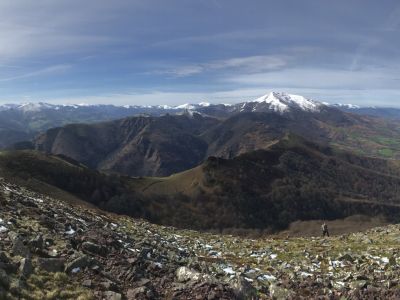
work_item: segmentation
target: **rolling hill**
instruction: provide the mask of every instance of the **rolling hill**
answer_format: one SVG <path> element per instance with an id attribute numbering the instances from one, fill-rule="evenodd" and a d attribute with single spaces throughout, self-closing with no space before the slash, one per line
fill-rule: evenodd
<path id="1" fill-rule="evenodd" d="M 196 114 L 192 116 L 182 115 L 167 115 L 159 117 L 133 117 L 115 121 L 90 125 L 84 124 L 74 124 L 52 129 L 35 139 L 35 148 L 46 153 L 61 154 L 72 158 L 92 168 L 113 173 L 119 173 L 134 176 L 146 175 L 151 176 L 162 176 L 194 167 L 203 161 L 208 146 L 198 135 L 217 122 L 214 118 L 206 118 Z"/>
<path id="2" fill-rule="evenodd" d="M 43 192 L 57 193 L 58 197 L 73 197 L 84 200 L 109 211 L 145 218 L 155 223 L 185 228 L 214 230 L 235 229 L 280 230 L 285 228 L 292 222 L 298 220 L 328 219 L 333 220 L 357 214 L 363 214 L 372 216 L 381 215 L 391 221 L 395 221 L 400 211 L 399 193 L 400 179 L 400 170 L 398 161 L 368 158 L 314 143 L 294 135 L 287 135 L 266 150 L 259 150 L 243 154 L 231 159 L 211 157 L 202 164 L 192 169 L 166 177 L 146 177 L 132 178 L 115 175 L 107 175 L 87 168 L 74 161 L 33 151 L 23 151 L 5 152 L 0 156 L 0 175 L 7 178 L 16 178 Z"/>
<path id="3" fill-rule="evenodd" d="M 374 216 L 382 214 L 393 220 L 398 216 L 400 205 L 398 201 L 399 192 L 397 185 L 400 181 L 399 163 L 395 161 L 361 157 L 347 152 L 309 142 L 297 136 L 290 135 L 267 149 L 247 153 L 231 159 L 210 157 L 204 164 L 191 170 L 165 178 L 143 178 L 133 181 L 134 189 L 149 197 L 168 195 L 187 198 L 194 215 L 202 215 L 202 219 L 193 217 L 186 226 L 228 228 L 266 228 L 270 226 L 282 229 L 294 220 L 327 219 L 336 219 L 359 213 Z"/>

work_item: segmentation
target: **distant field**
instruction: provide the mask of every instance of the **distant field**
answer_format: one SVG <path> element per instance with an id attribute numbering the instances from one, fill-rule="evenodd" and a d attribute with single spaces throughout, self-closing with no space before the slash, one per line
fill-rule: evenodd
<path id="1" fill-rule="evenodd" d="M 363 231 L 376 227 L 390 224 L 382 217 L 371 217 L 363 215 L 354 215 L 343 219 L 339 219 L 331 221 L 325 221 L 328 226 L 329 231 L 330 235 L 339 235 Z M 296 237 L 319 236 L 321 235 L 321 226 L 324 221 L 322 220 L 312 220 L 308 221 L 297 221 L 290 224 L 288 230 L 283 231 L 276 235 L 282 237 L 287 236 Z"/>

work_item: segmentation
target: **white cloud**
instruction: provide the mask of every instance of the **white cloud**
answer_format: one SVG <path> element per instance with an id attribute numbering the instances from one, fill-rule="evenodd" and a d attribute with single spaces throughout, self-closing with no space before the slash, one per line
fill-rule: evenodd
<path id="1" fill-rule="evenodd" d="M 179 77 L 184 77 L 210 71 L 229 69 L 235 69 L 243 72 L 252 73 L 279 69 L 287 66 L 290 57 L 285 55 L 260 55 L 258 56 L 239 57 L 222 60 L 218 60 L 206 63 L 187 65 L 175 68 L 157 71 L 156 73 L 163 74 L 168 74 L 173 75 Z"/>
<path id="2" fill-rule="evenodd" d="M 64 1 L 66 0 L 54 1 L 45 0 L 39 1 L 30 1 L 24 0 L 16 1 L 4 0 L 0 2 L 0 61 L 6 61 L 15 60 L 23 58 L 46 57 L 60 54 L 82 52 L 89 50 L 93 50 L 100 46 L 116 42 L 116 38 L 114 38 L 105 32 L 96 30 L 96 24 L 110 20 L 114 10 L 112 5 L 106 1 L 86 1 L 84 6 L 82 2 L 74 1 Z"/>
<path id="3" fill-rule="evenodd" d="M 262 73 L 229 76 L 224 79 L 226 82 L 243 85 L 258 86 L 273 86 L 278 87 L 282 86 L 296 88 L 332 89 L 378 89 L 397 88 L 399 75 L 394 65 L 393 69 L 365 68 L 361 70 L 353 71 L 316 68 L 293 68 L 270 72 Z"/>

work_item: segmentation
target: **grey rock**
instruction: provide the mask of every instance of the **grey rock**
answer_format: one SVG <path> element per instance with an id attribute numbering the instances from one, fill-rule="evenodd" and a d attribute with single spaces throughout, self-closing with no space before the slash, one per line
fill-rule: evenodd
<path id="1" fill-rule="evenodd" d="M 190 269 L 186 267 L 181 267 L 176 270 L 176 274 L 177 280 L 180 282 L 193 281 L 208 281 L 212 280 L 211 276 L 207 274 L 203 274 L 194 270 Z"/>
<path id="2" fill-rule="evenodd" d="M 90 258 L 88 256 L 84 255 L 81 256 L 70 262 L 65 266 L 65 272 L 69 273 L 70 272 L 74 269 L 76 268 L 80 268 L 82 269 L 89 266 L 91 262 Z"/>
<path id="3" fill-rule="evenodd" d="M 118 287 L 117 286 L 114 282 L 110 280 L 106 280 L 106 281 L 100 283 L 100 287 L 101 286 L 106 290 L 114 290 Z"/>
<path id="4" fill-rule="evenodd" d="M 90 242 L 84 242 L 82 245 L 82 249 L 85 253 L 86 252 L 94 254 L 97 254 L 102 256 L 106 254 L 107 252 L 105 248 L 97 244 Z"/>
<path id="5" fill-rule="evenodd" d="M 108 291 L 104 292 L 105 299 L 108 300 L 120 300 L 122 299 L 122 295 L 119 293 L 118 293 L 111 291 Z"/>
<path id="6" fill-rule="evenodd" d="M 273 299 L 281 300 L 291 298 L 289 297 L 293 296 L 293 292 L 290 291 L 284 288 L 273 283 L 270 287 L 269 289 L 270 293 L 270 297 Z"/>
<path id="7" fill-rule="evenodd" d="M 28 248 L 28 247 L 25 246 L 21 238 L 17 237 L 16 236 L 13 240 L 13 244 L 11 252 L 15 256 L 27 257 L 30 256 L 30 252 Z"/>
<path id="8" fill-rule="evenodd" d="M 350 283 L 350 288 L 353 289 L 361 289 L 366 288 L 368 283 L 367 282 L 366 280 L 360 280 L 356 281 Z"/>
<path id="9" fill-rule="evenodd" d="M 21 275 L 26 278 L 30 276 L 31 275 L 33 271 L 33 267 L 31 259 L 27 258 L 23 258 L 20 263 L 19 272 L 20 270 Z"/>
<path id="10" fill-rule="evenodd" d="M 82 282 L 82 286 L 89 288 L 93 287 L 92 286 L 92 281 L 90 280 L 85 280 Z"/>
<path id="11" fill-rule="evenodd" d="M 38 258 L 38 268 L 45 271 L 50 272 L 62 272 L 64 269 L 65 259 L 61 258 Z"/>
<path id="12" fill-rule="evenodd" d="M 7 263 L 9 263 L 9 259 L 7 255 L 6 256 L 5 252 L 0 252 L 0 262 Z"/>
<path id="13" fill-rule="evenodd" d="M 207 297 L 207 300 L 214 300 L 218 299 L 217 295 L 215 291 L 210 291 Z"/>
<path id="14" fill-rule="evenodd" d="M 354 258 L 348 253 L 347 253 L 343 255 L 338 258 L 341 261 L 346 261 L 353 262 L 354 260 Z"/>
<path id="15" fill-rule="evenodd" d="M 257 296 L 257 290 L 248 282 L 247 282 L 243 276 L 236 276 L 236 277 L 231 283 L 231 285 L 238 299 L 258 299 Z"/>
<path id="16" fill-rule="evenodd" d="M 34 238 L 30 240 L 28 244 L 31 248 L 36 249 L 42 250 L 43 249 L 43 245 L 44 243 L 42 235 L 39 235 Z"/>
<path id="17" fill-rule="evenodd" d="M 6 272 L 2 269 L 0 269 L 0 286 L 1 286 L 7 289 L 10 285 L 10 280 Z"/>
<path id="18" fill-rule="evenodd" d="M 396 258 L 393 256 L 392 255 L 389 259 L 389 265 L 394 266 L 396 265 Z"/>
<path id="19" fill-rule="evenodd" d="M 129 289 L 127 292 L 126 296 L 128 300 L 130 300 L 139 299 L 137 298 L 141 295 L 145 295 L 147 292 L 147 288 L 144 286 L 133 289 Z"/>

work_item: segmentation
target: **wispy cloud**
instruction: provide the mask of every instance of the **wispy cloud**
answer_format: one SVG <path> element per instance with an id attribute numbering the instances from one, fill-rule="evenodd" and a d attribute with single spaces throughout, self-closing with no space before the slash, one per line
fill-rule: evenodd
<path id="1" fill-rule="evenodd" d="M 255 73 L 264 71 L 280 69 L 286 66 L 291 57 L 283 55 L 261 55 L 257 56 L 239 57 L 222 60 L 218 60 L 206 63 L 195 64 L 191 65 L 187 65 L 175 68 L 163 70 L 156 71 L 157 73 L 162 74 L 168 74 L 179 77 L 184 77 L 210 71 L 229 69 L 234 69 L 246 72 L 247 73 Z"/>
<path id="2" fill-rule="evenodd" d="M 105 45 L 113 42 L 112 38 L 103 36 L 95 36 L 76 33 L 77 34 L 70 33 L 44 28 L 29 28 L 9 25 L 5 26 L 0 24 L 0 56 L 2 60 L 11 61 L 18 59 L 29 57 L 36 57 L 45 55 L 52 56 L 63 54 L 67 54 L 84 52 L 96 46 Z"/>
<path id="3" fill-rule="evenodd" d="M 239 85 L 252 86 L 271 86 L 276 88 L 283 87 L 298 88 L 331 89 L 351 89 L 355 90 L 372 89 L 392 89 L 397 88 L 398 84 L 395 79 L 398 78 L 397 66 L 393 66 L 391 69 L 367 68 L 360 70 L 351 71 L 343 69 L 314 68 L 300 67 L 271 72 L 242 75 L 235 75 L 224 78 L 224 81 Z"/>
<path id="4" fill-rule="evenodd" d="M 9 77 L 4 78 L 0 78 L 0 82 L 4 82 L 17 80 L 21 79 L 34 77 L 39 76 L 50 75 L 62 73 L 72 68 L 72 65 L 66 64 L 60 64 L 62 65 L 57 65 L 51 66 L 41 69 L 25 73 Z"/>
<path id="5" fill-rule="evenodd" d="M 98 32 L 95 27 L 98 23 L 109 21 L 115 9 L 104 1 L 94 1 L 88 0 L 86 5 L 77 5 L 78 1 L 69 1 L 61 0 L 56 2 L 54 1 L 44 0 L 39 2 L 26 0 L 16 1 L 5 0 L 0 2 L 0 57 L 2 61 L 11 61 L 26 58 L 49 56 L 54 56 L 62 54 L 78 53 L 93 50 L 98 47 L 115 43 L 119 40 L 106 32 Z M 108 10 L 108 14 L 105 14 L 104 10 Z"/>

